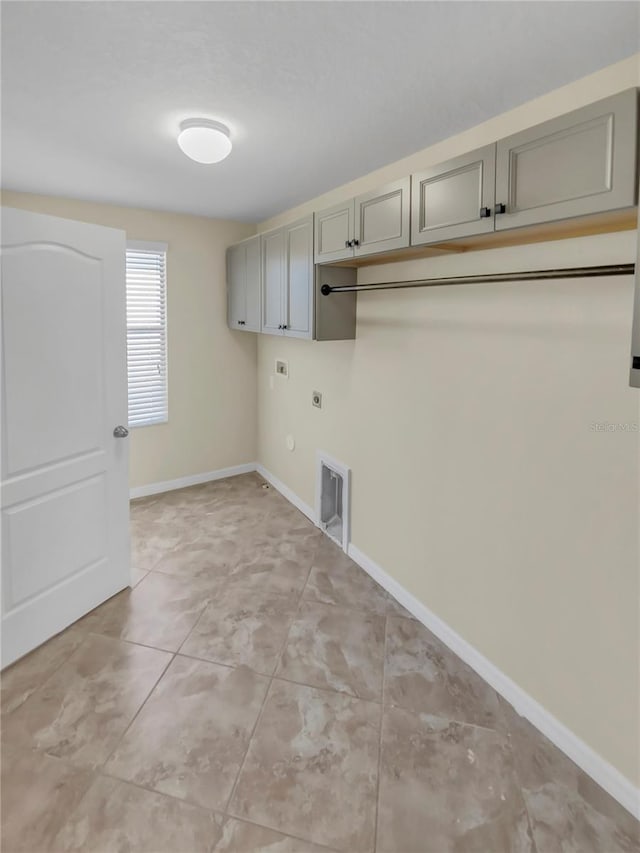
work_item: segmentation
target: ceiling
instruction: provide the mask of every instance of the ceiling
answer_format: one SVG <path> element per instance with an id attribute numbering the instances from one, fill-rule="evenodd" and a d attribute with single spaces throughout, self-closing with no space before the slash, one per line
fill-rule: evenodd
<path id="1" fill-rule="evenodd" d="M 248 221 L 258 221 L 639 51 L 639 4 L 630 2 L 28 2 L 2 2 L 2 184 L 9 189 Z M 201 116 L 221 120 L 230 126 L 235 147 L 227 160 L 212 167 L 189 162 L 174 142 L 180 120 Z"/>

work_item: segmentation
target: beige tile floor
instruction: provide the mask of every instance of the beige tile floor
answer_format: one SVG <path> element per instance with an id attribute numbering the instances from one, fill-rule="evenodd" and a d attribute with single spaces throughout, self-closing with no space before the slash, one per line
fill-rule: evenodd
<path id="1" fill-rule="evenodd" d="M 638 823 L 507 705 L 494 691 L 422 626 L 257 475 L 246 475 L 132 503 L 133 589 L 121 593 L 6 671 L 2 678 L 2 852 L 87 851 L 94 853 L 306 853 L 326 851 L 397 853 L 625 853 L 640 851 Z"/>

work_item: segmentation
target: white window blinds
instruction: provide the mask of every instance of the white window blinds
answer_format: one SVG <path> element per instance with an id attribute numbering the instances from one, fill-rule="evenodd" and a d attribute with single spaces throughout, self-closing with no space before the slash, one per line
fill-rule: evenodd
<path id="1" fill-rule="evenodd" d="M 128 392 L 128 426 L 142 426 L 166 422 L 168 418 L 167 401 L 166 294 L 166 244 L 128 241 L 127 245 L 126 260 Z"/>

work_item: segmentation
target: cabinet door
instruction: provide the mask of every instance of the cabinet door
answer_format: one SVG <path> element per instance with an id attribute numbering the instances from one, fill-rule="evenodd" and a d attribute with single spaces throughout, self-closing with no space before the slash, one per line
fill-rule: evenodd
<path id="1" fill-rule="evenodd" d="M 315 262 L 320 263 L 354 257 L 354 252 L 351 243 L 354 237 L 353 219 L 354 215 L 354 203 L 352 198 L 346 202 L 315 213 Z"/>
<path id="2" fill-rule="evenodd" d="M 640 209 L 638 212 L 638 228 L 637 257 L 635 269 L 635 283 L 632 326 L 631 349 L 630 387 L 640 388 Z"/>
<path id="3" fill-rule="evenodd" d="M 407 247 L 410 240 L 410 178 L 407 177 L 357 197 L 355 201 L 355 255 L 360 256 Z"/>
<path id="4" fill-rule="evenodd" d="M 282 334 L 283 318 L 283 308 L 285 269 L 285 229 L 278 229 L 261 235 L 262 269 L 262 316 L 261 331 L 273 334 Z"/>
<path id="5" fill-rule="evenodd" d="M 228 324 L 231 329 L 240 330 L 244 328 L 246 297 L 246 267 L 244 246 L 240 244 L 227 249 L 226 255 L 227 267 L 227 292 Z"/>
<path id="6" fill-rule="evenodd" d="M 260 332 L 261 300 L 261 244 L 260 235 L 244 242 L 245 254 L 245 323 L 241 328 L 246 331 Z"/>
<path id="7" fill-rule="evenodd" d="M 286 276 L 285 299 L 285 335 L 296 337 L 313 338 L 314 274 L 313 237 L 313 216 L 306 218 L 286 227 Z"/>
<path id="8" fill-rule="evenodd" d="M 411 177 L 412 214 L 411 219 L 411 245 L 426 244 L 494 231 L 495 160 L 496 143 L 439 164 Z"/>
<path id="9" fill-rule="evenodd" d="M 497 145 L 496 176 L 496 203 L 505 205 L 505 214 L 496 216 L 496 230 L 505 229 L 633 206 L 636 198 L 637 114 L 637 91 L 633 89 L 597 102 L 499 141 Z"/>

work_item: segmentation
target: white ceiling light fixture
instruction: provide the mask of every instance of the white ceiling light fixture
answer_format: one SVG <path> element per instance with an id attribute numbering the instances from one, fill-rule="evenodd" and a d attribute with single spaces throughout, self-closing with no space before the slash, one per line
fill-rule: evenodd
<path id="1" fill-rule="evenodd" d="M 232 147 L 229 129 L 223 124 L 214 120 L 199 118 L 201 119 L 189 119 L 182 122 L 180 126 L 180 132 L 177 138 L 178 145 L 185 155 L 197 162 L 203 164 L 213 164 L 222 161 L 230 154 Z"/>

